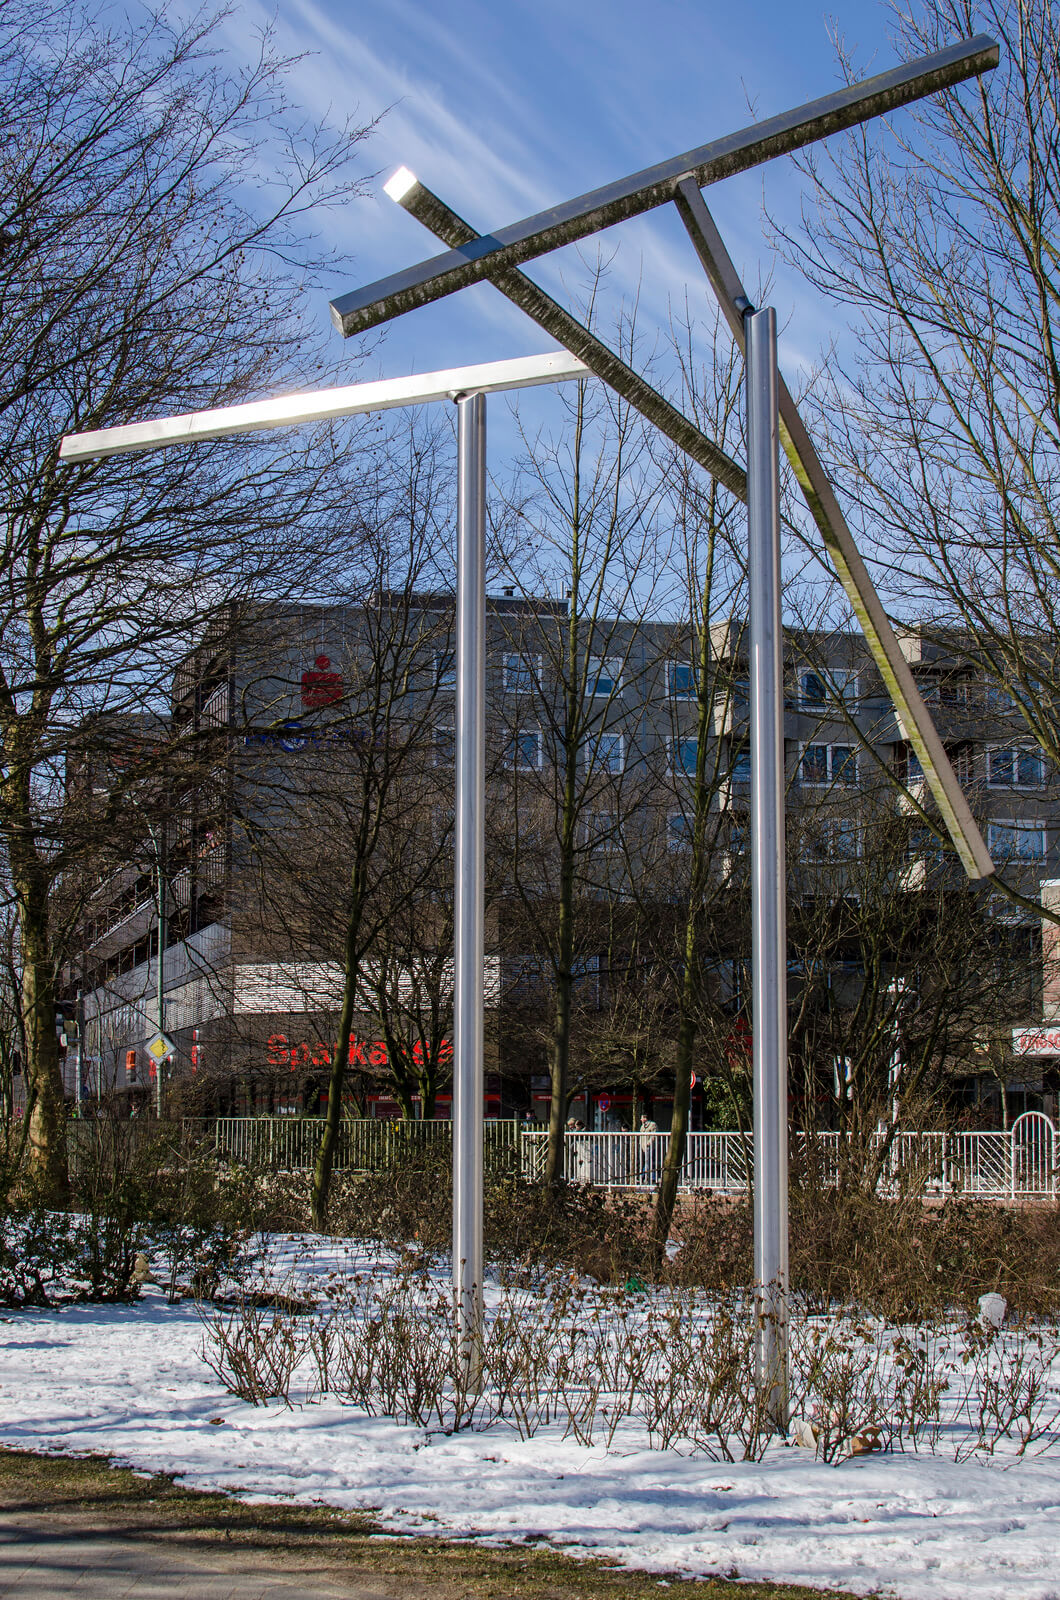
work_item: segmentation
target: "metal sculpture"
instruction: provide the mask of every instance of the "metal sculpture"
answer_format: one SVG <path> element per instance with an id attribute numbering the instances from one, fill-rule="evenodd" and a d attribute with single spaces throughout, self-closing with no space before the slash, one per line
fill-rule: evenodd
<path id="1" fill-rule="evenodd" d="M 702 196 L 703 187 L 993 69 L 999 62 L 999 46 L 980 35 L 730 135 L 507 227 L 482 236 L 403 167 L 386 184 L 386 192 L 450 247 L 446 253 L 333 300 L 332 320 L 349 337 L 478 282 L 490 281 L 716 479 L 749 504 L 752 799 L 752 901 L 755 1124 L 755 1274 L 760 1314 L 757 1383 L 780 1429 L 787 1422 L 787 1055 L 782 712 L 783 698 L 780 598 L 778 435 L 967 875 L 976 880 L 993 874 L 993 862 L 790 393 L 777 373 L 775 314 L 752 308 Z M 675 204 L 746 362 L 749 461 L 746 472 L 633 369 L 518 269 L 535 258 L 667 203 Z"/>

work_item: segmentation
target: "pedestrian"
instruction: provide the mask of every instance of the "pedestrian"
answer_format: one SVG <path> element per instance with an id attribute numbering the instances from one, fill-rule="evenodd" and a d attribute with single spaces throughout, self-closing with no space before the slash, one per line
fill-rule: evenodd
<path id="1" fill-rule="evenodd" d="M 657 1123 L 644 1113 L 640 1120 L 641 1167 L 640 1172 L 641 1179 L 653 1184 L 657 1181 L 658 1137 Z"/>

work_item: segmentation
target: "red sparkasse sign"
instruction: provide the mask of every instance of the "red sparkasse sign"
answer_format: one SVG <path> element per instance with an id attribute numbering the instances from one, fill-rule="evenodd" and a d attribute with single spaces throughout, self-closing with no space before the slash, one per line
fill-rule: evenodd
<path id="1" fill-rule="evenodd" d="M 293 1072 L 297 1067 L 330 1066 L 334 1053 L 338 1050 L 338 1042 L 308 1041 L 291 1042 L 282 1032 L 270 1035 L 266 1042 L 268 1066 L 288 1066 Z M 385 1066 L 389 1060 L 387 1046 L 384 1040 L 363 1040 L 351 1034 L 348 1049 L 348 1063 L 352 1066 Z M 452 1056 L 452 1045 L 448 1039 L 443 1039 L 438 1050 L 438 1063 L 448 1062 Z M 418 1066 L 423 1063 L 424 1051 L 421 1041 L 416 1041 L 412 1046 L 411 1057 Z"/>
<path id="2" fill-rule="evenodd" d="M 1014 1054 L 1020 1056 L 1060 1055 L 1060 1024 L 1013 1029 L 1012 1048 Z"/>
<path id="3" fill-rule="evenodd" d="M 305 709 L 318 709 L 338 703 L 343 699 L 342 679 L 341 674 L 331 670 L 331 661 L 325 654 L 315 658 L 314 667 L 303 671 L 301 681 L 301 703 Z"/>

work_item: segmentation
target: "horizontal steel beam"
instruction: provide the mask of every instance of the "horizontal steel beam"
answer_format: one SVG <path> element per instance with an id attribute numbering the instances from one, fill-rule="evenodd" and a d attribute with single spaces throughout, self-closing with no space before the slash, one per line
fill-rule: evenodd
<path id="1" fill-rule="evenodd" d="M 976 880 L 994 874 L 995 867 L 910 668 L 844 518 L 826 472 L 781 375 L 778 386 L 781 441 L 872 654 L 919 761 L 943 821 L 968 876 Z M 694 181 L 681 183 L 675 203 L 741 352 L 745 342 L 743 308 L 748 304 L 746 293 L 704 199 Z"/>
<path id="2" fill-rule="evenodd" d="M 745 470 L 571 314 L 522 273 L 513 268 L 497 274 L 490 282 L 503 294 L 582 361 L 586 366 L 704 469 L 742 499 L 746 497 Z M 387 192 L 436 236 L 452 246 L 465 245 L 478 237 L 471 226 L 414 176 L 403 168 L 401 185 L 387 185 Z"/>
<path id="3" fill-rule="evenodd" d="M 587 378 L 592 375 L 586 365 L 566 351 L 562 351 L 304 393 L 295 393 L 261 401 L 118 426 L 63 437 L 59 460 L 73 462 L 224 437 L 236 434 L 324 420 L 452 398 L 463 394 L 496 392 Z"/>
<path id="4" fill-rule="evenodd" d="M 332 320 L 345 336 L 353 335 L 475 283 L 673 200 L 679 181 L 692 178 L 701 187 L 746 170 L 997 67 L 1000 47 L 982 34 L 746 128 L 507 227 L 338 298 L 331 303 Z"/>

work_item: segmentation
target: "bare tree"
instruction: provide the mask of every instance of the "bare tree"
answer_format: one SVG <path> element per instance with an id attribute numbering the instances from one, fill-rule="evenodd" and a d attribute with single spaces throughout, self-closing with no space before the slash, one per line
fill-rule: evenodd
<path id="1" fill-rule="evenodd" d="M 580 383 L 570 409 L 570 431 L 561 437 L 530 440 L 525 469 L 508 512 L 522 532 L 510 573 L 516 583 L 563 597 L 560 606 L 531 606 L 512 627 L 501 675 L 498 714 L 514 824 L 509 860 L 512 888 L 522 908 L 518 924 L 528 952 L 540 957 L 552 996 L 548 1048 L 551 1095 L 545 1183 L 554 1189 L 563 1179 L 563 1138 L 570 1097 L 570 1066 L 576 989 L 587 958 L 598 959 L 600 945 L 592 936 L 597 896 L 594 855 L 629 804 L 635 783 L 636 743 L 623 703 L 623 683 L 640 678 L 648 667 L 632 616 L 651 592 L 659 483 L 648 455 L 642 423 L 624 406 Z"/>
<path id="2" fill-rule="evenodd" d="M 257 867 L 250 916 L 264 916 L 279 954 L 296 974 L 308 959 L 311 974 L 322 964 L 336 974 L 313 1003 L 332 1021 L 336 1043 L 327 1065 L 327 1114 L 312 1181 L 315 1225 L 325 1227 L 348 1071 L 350 1041 L 358 1018 L 374 1014 L 393 1025 L 396 993 L 411 975 L 393 968 L 413 956 L 392 929 L 411 914 L 431 923 L 447 958 L 446 933 L 451 924 L 451 850 L 452 716 L 452 591 L 446 527 L 451 506 L 449 458 L 439 439 L 416 423 L 393 432 L 378 459 L 377 493 L 371 502 L 362 495 L 356 571 L 319 619 L 337 692 L 323 697 L 295 791 L 264 752 L 243 771 L 238 802 L 240 826 Z M 283 650 L 284 618 L 270 612 L 262 622 L 260 671 L 249 673 L 244 689 L 244 717 L 259 726 L 271 699 L 282 722 L 297 680 Z M 287 634 L 303 625 L 296 611 L 286 623 Z M 439 1004 L 444 970 L 435 972 L 435 997 Z"/>
<path id="3" fill-rule="evenodd" d="M 661 1256 L 670 1232 L 689 1129 L 691 1089 L 697 1037 L 704 1027 L 716 1032 L 718 985 L 711 977 L 719 962 L 734 957 L 730 944 L 743 919 L 732 916 L 733 881 L 740 882 L 738 855 L 732 848 L 737 830 L 747 831 L 732 778 L 738 757 L 746 754 L 746 688 L 734 664 L 742 644 L 742 627 L 727 620 L 739 611 L 745 567 L 739 548 L 745 522 L 743 509 L 729 492 L 682 459 L 671 462 L 667 475 L 675 530 L 674 565 L 681 620 L 667 674 L 671 720 L 669 781 L 660 785 L 670 811 L 656 832 L 671 860 L 682 869 L 677 887 L 680 916 L 671 948 L 670 976 L 674 1005 L 674 1089 L 669 1140 L 657 1194 L 653 1226 L 656 1251 Z M 740 432 L 740 363 L 716 354 L 705 372 L 695 350 L 699 339 L 716 351 L 721 325 L 717 317 L 712 327 L 696 328 L 690 320 L 674 326 L 673 335 L 684 379 L 686 405 L 701 425 L 722 443 Z"/>
<path id="4" fill-rule="evenodd" d="M 903 114 L 894 126 L 865 128 L 802 160 L 812 191 L 801 231 L 776 229 L 783 246 L 812 283 L 849 314 L 850 334 L 841 336 L 814 388 L 818 421 L 844 491 L 860 514 L 870 547 L 875 546 L 901 614 L 987 675 L 999 693 L 979 710 L 998 715 L 998 735 L 1035 740 L 1054 764 L 1060 763 L 1060 615 L 1057 609 L 1060 545 L 1056 490 L 1060 423 L 1058 227 L 1060 223 L 1060 128 L 1057 103 L 1060 18 L 1049 0 L 935 0 L 899 17 L 899 47 L 912 56 L 982 30 L 1000 39 L 1001 65 L 974 85 L 944 91 Z M 1001 874 L 1001 887 L 1028 906 L 1012 873 Z"/>
<path id="5" fill-rule="evenodd" d="M 28 1150 L 37 1179 L 55 1194 L 65 1185 L 62 1097 L 54 1016 L 57 973 L 67 928 L 55 920 L 52 886 L 96 845 L 95 830 L 72 829 L 63 805 L 64 754 L 89 718 L 164 706 L 172 663 L 222 602 L 303 583 L 311 573 L 306 501 L 325 517 L 335 453 L 300 440 L 258 445 L 235 441 L 175 453 L 60 467 L 60 435 L 156 413 L 213 406 L 297 377 L 305 358 L 297 311 L 314 252 L 302 239 L 306 208 L 354 193 L 349 164 L 362 131 L 351 127 L 331 135 L 295 122 L 284 105 L 284 66 L 264 40 L 257 61 L 240 76 L 224 70 L 213 53 L 210 18 L 177 27 L 153 18 L 140 28 L 81 5 L 62 12 L 37 0 L 6 0 L 0 8 L 0 128 L 6 155 L 0 175 L 0 376 L 4 591 L 0 606 L 0 729 L 5 757 L 0 785 L 0 833 L 18 919 L 22 1022 L 32 1099 Z M 270 177 L 258 181 L 264 151 Z"/>

